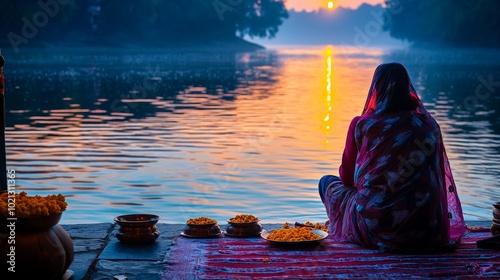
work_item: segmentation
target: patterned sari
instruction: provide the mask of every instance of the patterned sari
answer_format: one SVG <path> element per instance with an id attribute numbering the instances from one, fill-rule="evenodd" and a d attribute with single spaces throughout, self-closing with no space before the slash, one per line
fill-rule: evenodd
<path id="1" fill-rule="evenodd" d="M 341 166 L 339 170 L 341 178 L 327 174 L 319 181 L 319 191 L 330 221 L 329 230 L 330 235 L 337 240 L 349 241 L 370 248 L 377 248 L 383 251 L 424 251 L 440 249 L 459 240 L 466 230 L 460 202 L 444 146 L 440 128 L 432 116 L 426 111 L 415 90 L 404 67 L 400 63 L 381 64 L 375 72 L 365 106 L 362 115 L 353 119 L 349 128 Z"/>

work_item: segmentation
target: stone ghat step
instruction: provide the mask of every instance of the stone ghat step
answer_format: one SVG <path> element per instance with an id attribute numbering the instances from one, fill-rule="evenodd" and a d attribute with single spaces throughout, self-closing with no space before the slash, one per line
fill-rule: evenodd
<path id="1" fill-rule="evenodd" d="M 365 249 L 352 244 L 336 242 L 328 238 L 313 247 L 289 248 L 271 245 L 262 238 L 243 238 L 223 237 L 211 239 L 193 239 L 179 236 L 186 226 L 179 224 L 157 224 L 160 236 L 155 243 L 147 245 L 126 245 L 119 242 L 114 235 L 119 227 L 114 224 L 62 225 L 74 240 L 75 258 L 69 270 L 73 273 L 71 279 L 139 279 L 281 279 L 285 278 L 304 279 L 314 278 L 318 279 L 347 277 L 396 278 L 424 278 L 435 277 L 469 279 L 500 279 L 500 250 L 477 249 L 476 241 L 492 236 L 488 229 L 492 222 L 483 221 L 467 223 L 471 230 L 464 238 L 456 250 L 451 253 L 409 255 L 387 254 Z M 280 228 L 283 224 L 263 224 L 263 228 L 269 230 Z M 223 230 L 226 225 L 220 225 Z"/>

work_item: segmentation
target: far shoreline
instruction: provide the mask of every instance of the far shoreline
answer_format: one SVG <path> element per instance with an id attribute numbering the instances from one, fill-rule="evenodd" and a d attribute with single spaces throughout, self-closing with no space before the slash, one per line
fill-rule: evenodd
<path id="1" fill-rule="evenodd" d="M 177 43 L 140 43 L 136 42 L 102 41 L 98 40 L 83 42 L 62 41 L 56 42 L 34 42 L 20 45 L 15 49 L 8 40 L 4 40 L 0 41 L 0 52 L 4 57 L 20 55 L 25 51 L 31 52 L 34 51 L 67 51 L 69 50 L 77 52 L 97 51 L 98 52 L 118 51 L 137 52 L 145 51 L 162 52 L 250 52 L 267 49 L 263 46 L 237 37 L 231 39 L 204 41 L 205 40 Z"/>

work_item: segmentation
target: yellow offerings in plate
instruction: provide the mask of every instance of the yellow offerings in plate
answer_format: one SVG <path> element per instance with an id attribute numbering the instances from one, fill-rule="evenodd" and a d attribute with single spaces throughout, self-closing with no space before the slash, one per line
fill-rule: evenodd
<path id="1" fill-rule="evenodd" d="M 237 215 L 229 220 L 229 222 L 234 223 L 251 223 L 256 222 L 259 220 L 258 217 L 252 215 L 248 215 L 242 214 L 241 215 Z"/>
<path id="2" fill-rule="evenodd" d="M 323 231 L 328 232 L 328 229 L 326 225 L 324 224 L 322 224 L 318 223 L 314 224 L 308 221 L 304 224 L 311 227 L 314 229 L 322 230 Z"/>
<path id="3" fill-rule="evenodd" d="M 186 224 L 191 225 L 204 225 L 213 224 L 217 223 L 217 221 L 213 219 L 205 217 L 197 217 L 199 218 L 195 218 L 189 219 L 186 223 Z"/>
<path id="4" fill-rule="evenodd" d="M 312 232 L 312 229 L 307 227 L 298 227 L 294 228 L 284 228 L 275 230 L 268 235 L 267 239 L 274 241 L 288 241 L 292 242 L 299 241 L 309 241 L 318 240 L 322 238 L 322 237 Z"/>
<path id="5" fill-rule="evenodd" d="M 37 195 L 33 196 L 28 196 L 26 192 L 22 191 L 21 193 L 9 196 L 7 191 L 0 195 L 0 217 L 9 217 L 26 218 L 47 216 L 60 213 L 66 210 L 67 205 L 65 198 L 62 194 L 55 195 L 41 196 Z M 12 211 L 12 206 L 15 206 L 15 211 Z M 12 212 L 15 216 L 9 215 Z"/>

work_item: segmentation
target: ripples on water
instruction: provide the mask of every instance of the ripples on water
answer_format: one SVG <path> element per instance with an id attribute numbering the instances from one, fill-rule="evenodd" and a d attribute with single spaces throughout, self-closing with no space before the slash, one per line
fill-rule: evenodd
<path id="1" fill-rule="evenodd" d="M 32 194 L 63 193 L 70 206 L 63 216 L 62 223 L 111 222 L 114 216 L 127 213 L 148 212 L 162 215 L 162 222 L 184 223 L 190 217 L 205 215 L 224 221 L 237 213 L 250 213 L 259 216 L 264 222 L 325 221 L 326 216 L 317 192 L 317 181 L 324 174 L 337 174 L 349 120 L 361 112 L 373 71 L 379 63 L 397 60 L 406 65 L 423 100 L 441 125 L 467 219 L 490 219 L 492 202 L 499 200 L 497 188 L 500 175 L 499 84 L 488 87 L 498 92 L 483 91 L 475 93 L 482 80 L 500 81 L 500 57 L 498 53 L 456 52 L 413 52 L 337 47 L 316 47 L 312 48 L 290 48 L 238 54 L 201 53 L 177 54 L 106 52 L 94 53 L 62 52 L 56 56 L 31 53 L 20 54 L 9 60 L 5 68 L 7 87 L 7 146 L 8 168 L 16 170 L 18 191 L 25 190 Z"/>

